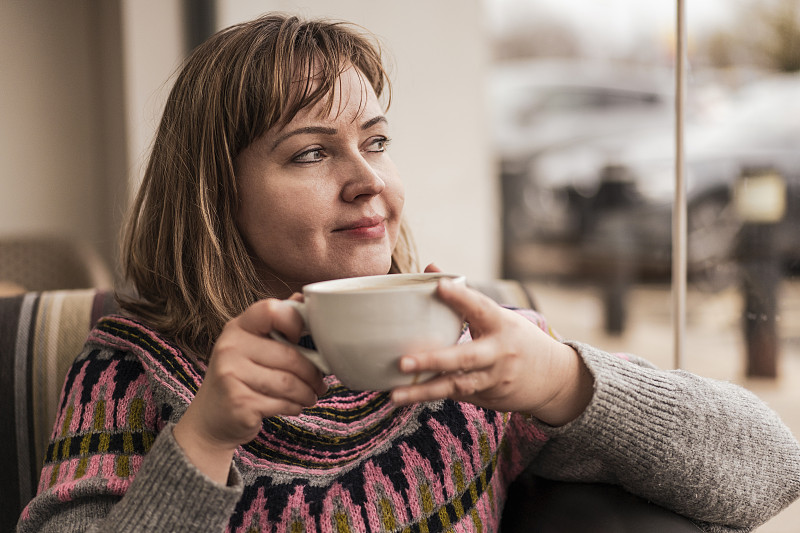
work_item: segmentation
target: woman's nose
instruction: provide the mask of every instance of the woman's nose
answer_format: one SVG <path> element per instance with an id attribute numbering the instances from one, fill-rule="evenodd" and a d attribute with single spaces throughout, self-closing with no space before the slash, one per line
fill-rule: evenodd
<path id="1" fill-rule="evenodd" d="M 378 173 L 360 153 L 341 171 L 345 173 L 345 182 L 342 191 L 342 197 L 344 201 L 351 202 L 363 196 L 369 197 L 378 195 L 385 189 L 386 185 Z"/>

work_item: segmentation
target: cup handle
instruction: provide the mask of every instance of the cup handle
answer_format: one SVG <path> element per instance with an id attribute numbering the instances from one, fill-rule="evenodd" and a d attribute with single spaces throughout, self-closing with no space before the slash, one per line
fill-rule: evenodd
<path id="1" fill-rule="evenodd" d="M 319 352 L 298 345 L 291 342 L 281 333 L 273 329 L 268 335 L 274 340 L 282 344 L 292 347 L 305 357 L 319 369 L 324 374 L 333 374 L 328 364 L 323 358 Z M 291 300 L 285 301 L 297 310 L 307 325 L 307 316 L 304 303 Z"/>

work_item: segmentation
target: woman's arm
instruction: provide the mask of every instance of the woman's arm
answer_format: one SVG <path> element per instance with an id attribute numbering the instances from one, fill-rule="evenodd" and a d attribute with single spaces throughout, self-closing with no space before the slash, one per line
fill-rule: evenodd
<path id="1" fill-rule="evenodd" d="M 318 370 L 300 354 L 266 337 L 274 326 L 292 339 L 299 337 L 303 322 L 292 308 L 274 299 L 257 302 L 229 323 L 217 341 L 205 376 L 185 368 L 188 361 L 139 323 L 124 319 L 99 332 L 96 342 L 109 344 L 107 348 L 90 347 L 78 358 L 69 373 L 53 441 L 52 463 L 44 466 L 39 494 L 22 514 L 19 531 L 207 531 L 224 530 L 243 488 L 231 461 L 238 446 L 251 440 L 261 429 L 263 418 L 279 414 L 297 414 L 305 405 L 313 405 L 326 386 Z"/>
<path id="2" fill-rule="evenodd" d="M 172 436 L 171 425 L 159 435 L 149 453 L 144 457 L 132 483 L 120 494 L 121 487 L 112 483 L 99 472 L 81 478 L 59 483 L 47 491 L 38 495 L 26 508 L 18 525 L 17 532 L 131 532 L 169 531 L 174 532 L 224 531 L 242 491 L 242 483 L 235 469 L 231 469 L 228 486 L 223 486 L 214 482 L 189 463 Z M 101 467 L 118 459 L 110 455 L 97 459 Z"/>
<path id="3" fill-rule="evenodd" d="M 684 371 L 661 371 L 637 358 L 625 359 L 579 343 L 568 343 L 579 352 L 594 377 L 594 396 L 583 414 L 572 422 L 559 428 L 533 421 L 550 439 L 533 462 L 536 474 L 553 479 L 609 482 L 621 485 L 631 492 L 703 523 L 706 531 L 728 531 L 711 524 L 744 529 L 754 528 L 776 514 L 800 495 L 800 445 L 774 412 L 749 391 L 732 384 L 700 377 Z"/>
<path id="4" fill-rule="evenodd" d="M 442 284 L 437 294 L 468 320 L 473 341 L 432 352 L 405 355 L 400 366 L 405 371 L 437 371 L 443 374 L 425 383 L 396 389 L 392 398 L 400 404 L 446 397 L 501 411 L 512 411 L 531 415 L 550 440 L 535 462 L 540 474 L 559 479 L 610 482 L 699 521 L 748 528 L 767 520 L 800 494 L 800 446 L 776 415 L 753 395 L 740 387 L 681 372 L 667 372 L 648 367 L 636 359 L 629 361 L 581 344 L 559 342 L 541 320 L 502 308 L 476 291 Z"/>
<path id="5" fill-rule="evenodd" d="M 91 531 L 104 532 L 187 531 L 223 531 L 242 492 L 242 483 L 235 469 L 229 464 L 228 485 L 215 483 L 191 464 L 173 438 L 171 423 L 158 432 L 164 421 L 159 419 L 165 408 L 175 413 L 182 407 L 156 390 L 137 357 L 127 351 L 89 347 L 74 363 L 69 373 L 51 445 L 52 452 L 44 465 L 37 495 L 24 510 L 18 525 L 18 532 L 51 532 Z"/>
<path id="6" fill-rule="evenodd" d="M 217 338 L 203 383 L 187 410 L 175 427 L 174 434 L 176 440 L 190 461 L 208 476 L 222 484 L 227 479 L 232 458 L 237 447 L 252 440 L 261 431 L 263 419 L 278 415 L 297 415 L 306 407 L 313 406 L 326 387 L 321 374 L 314 365 L 292 348 L 272 340 L 268 335 L 274 328 L 282 332 L 295 342 L 300 338 L 303 324 L 297 312 L 284 302 L 276 299 L 267 299 L 254 303 L 240 315 L 227 323 L 221 335 Z"/>

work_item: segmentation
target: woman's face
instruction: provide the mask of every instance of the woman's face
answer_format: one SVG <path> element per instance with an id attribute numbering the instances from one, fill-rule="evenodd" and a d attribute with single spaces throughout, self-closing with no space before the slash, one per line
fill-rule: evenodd
<path id="1" fill-rule="evenodd" d="M 273 127 L 243 151 L 235 161 L 239 194 L 238 227 L 253 256 L 262 278 L 274 290 L 285 295 L 308 282 L 363 275 L 384 274 L 390 270 L 392 252 L 398 237 L 400 219 L 404 201 L 404 189 L 396 168 L 387 153 L 388 125 L 373 89 L 355 68 L 349 68 L 342 75 L 334 93 L 334 104 L 330 113 L 324 113 L 324 99 L 311 108 L 302 109 L 285 127 Z"/>

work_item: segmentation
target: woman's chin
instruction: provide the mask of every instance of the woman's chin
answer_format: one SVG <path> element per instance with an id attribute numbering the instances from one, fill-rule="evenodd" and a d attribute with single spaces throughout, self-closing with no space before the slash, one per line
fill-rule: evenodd
<path id="1" fill-rule="evenodd" d="M 391 268 L 391 258 L 387 261 L 382 261 L 366 262 L 362 264 L 353 265 L 349 268 L 343 269 L 340 274 L 335 277 L 342 278 L 359 277 L 363 276 L 380 275 L 388 274 Z"/>

